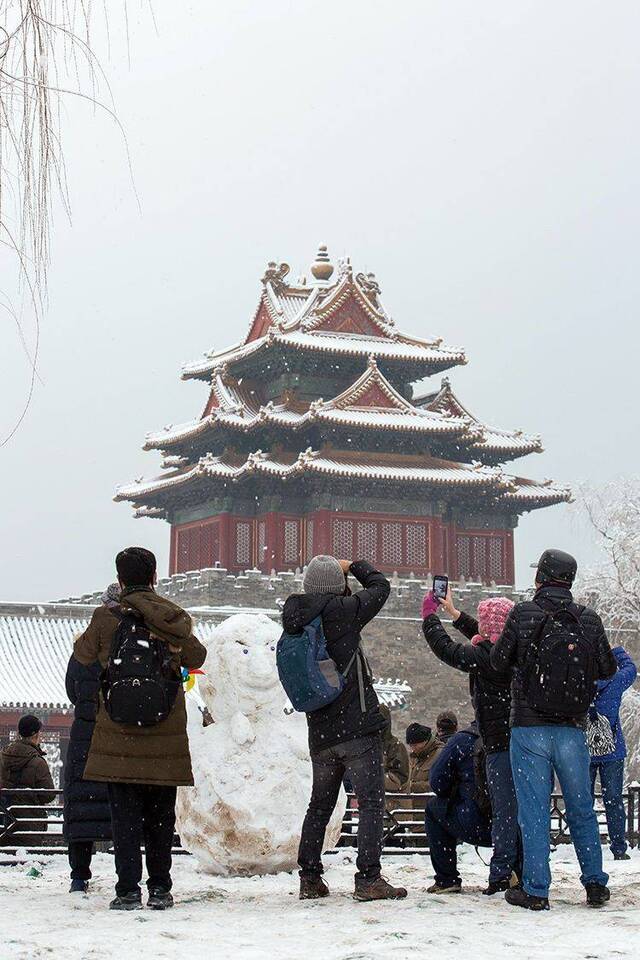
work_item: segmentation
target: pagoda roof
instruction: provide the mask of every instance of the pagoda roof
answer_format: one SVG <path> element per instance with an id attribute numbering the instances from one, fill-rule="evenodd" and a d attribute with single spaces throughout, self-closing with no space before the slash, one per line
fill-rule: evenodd
<path id="1" fill-rule="evenodd" d="M 472 448 L 479 453 L 484 452 L 518 457 L 543 450 L 540 435 L 525 434 L 522 430 L 506 430 L 484 424 L 464 406 L 452 390 L 449 379 L 444 376 L 440 390 L 419 397 L 414 401 L 417 406 L 431 412 L 456 418 L 465 418 L 469 423 L 477 426 L 478 433 L 472 444 Z"/>
<path id="2" fill-rule="evenodd" d="M 373 429 L 406 430 L 428 435 L 442 435 L 459 436 L 469 434 L 470 422 L 467 416 L 457 417 L 447 412 L 434 411 L 415 406 L 398 392 L 381 372 L 374 357 L 370 356 L 366 369 L 360 377 L 338 396 L 327 401 L 321 399 L 305 404 L 288 395 L 279 403 L 270 402 L 261 406 L 251 391 L 228 379 L 225 372 L 219 367 L 213 378 L 211 396 L 203 417 L 147 436 L 144 448 L 164 450 L 223 425 L 246 432 L 269 424 L 298 429 L 316 422 Z M 471 430 L 470 439 L 481 434 L 477 430 Z"/>
<path id="3" fill-rule="evenodd" d="M 270 264 L 262 280 L 263 290 L 247 336 L 243 342 L 221 351 L 210 353 L 200 360 L 184 365 L 182 379 L 209 379 L 220 364 L 235 364 L 274 346 L 297 351 L 319 352 L 332 355 L 368 358 L 370 354 L 388 361 L 416 364 L 429 370 L 442 369 L 467 362 L 463 348 L 444 346 L 441 338 L 422 339 L 400 332 L 381 302 L 379 287 L 372 274 L 355 274 L 347 261 L 342 265 L 334 282 L 324 281 L 309 285 L 290 285 L 284 280 L 290 270 L 286 264 Z"/>
<path id="4" fill-rule="evenodd" d="M 474 463 L 470 465 L 425 456 L 338 450 L 327 447 L 316 451 L 309 449 L 297 455 L 280 451 L 264 452 L 259 450 L 246 456 L 229 450 L 219 456 L 205 455 L 193 466 L 179 467 L 167 475 L 150 481 L 139 480 L 118 489 L 115 499 L 137 502 L 162 499 L 162 494 L 212 479 L 237 481 L 255 475 L 271 476 L 284 480 L 317 475 L 338 478 L 384 481 L 461 489 L 483 489 L 527 509 L 570 500 L 570 493 L 567 489 L 555 487 L 547 480 L 542 484 L 505 475 L 500 468 Z M 157 506 L 144 506 L 139 515 L 160 515 Z"/>

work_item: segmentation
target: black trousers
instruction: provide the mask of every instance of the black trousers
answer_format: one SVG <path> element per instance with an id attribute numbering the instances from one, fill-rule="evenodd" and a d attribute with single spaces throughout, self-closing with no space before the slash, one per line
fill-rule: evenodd
<path id="1" fill-rule="evenodd" d="M 93 841 L 70 841 L 68 844 L 68 857 L 71 870 L 71 880 L 77 880 L 88 881 L 92 877 L 90 866 L 94 848 Z"/>
<path id="2" fill-rule="evenodd" d="M 176 793 L 175 787 L 140 784 L 108 783 L 108 789 L 112 820 L 112 829 L 117 879 L 116 894 L 121 895 L 137 891 L 142 878 L 142 857 L 141 848 L 144 843 L 148 876 L 147 885 L 149 889 L 160 889 L 167 892 L 171 889 L 171 850 L 174 836 Z"/>
<path id="3" fill-rule="evenodd" d="M 384 781 L 382 743 L 380 735 L 376 734 L 331 747 L 312 755 L 313 783 L 311 799 L 303 825 L 298 857 L 301 877 L 314 878 L 323 873 L 321 858 L 326 828 L 336 805 L 345 774 L 352 785 L 358 801 L 358 851 L 356 880 L 375 880 L 380 875 L 384 810 Z"/>

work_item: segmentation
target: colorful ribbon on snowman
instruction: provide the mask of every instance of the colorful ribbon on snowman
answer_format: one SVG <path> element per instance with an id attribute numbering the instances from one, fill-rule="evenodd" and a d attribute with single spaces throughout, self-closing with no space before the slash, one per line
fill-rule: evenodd
<path id="1" fill-rule="evenodd" d="M 185 695 L 190 695 L 195 702 L 202 716 L 202 725 L 205 727 L 214 723 L 213 718 L 198 690 L 198 676 L 204 675 L 204 671 L 197 669 L 190 670 L 185 667 L 181 668 L 183 687 Z"/>

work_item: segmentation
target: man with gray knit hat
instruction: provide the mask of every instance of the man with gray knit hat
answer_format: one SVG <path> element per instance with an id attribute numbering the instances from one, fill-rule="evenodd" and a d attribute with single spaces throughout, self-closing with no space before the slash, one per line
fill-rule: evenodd
<path id="1" fill-rule="evenodd" d="M 328 655 L 345 678 L 345 686 L 341 694 L 328 705 L 307 714 L 313 774 L 312 796 L 302 829 L 298 860 L 300 868 L 300 899 L 326 898 L 330 890 L 322 878 L 323 868 L 321 858 L 326 828 L 335 807 L 345 774 L 357 795 L 359 815 L 357 868 L 354 898 L 362 901 L 403 898 L 408 892 L 403 888 L 395 888 L 381 877 L 381 863 L 384 805 L 384 781 L 382 733 L 386 726 L 372 682 L 370 670 L 360 646 L 360 631 L 382 608 L 390 592 L 390 585 L 386 577 L 365 560 L 353 562 L 323 555 L 314 557 L 305 570 L 303 581 L 304 593 L 291 595 L 285 603 L 282 619 L 286 634 L 297 635 L 316 618 L 321 618 Z M 353 575 L 364 588 L 352 594 L 347 583 L 348 574 Z"/>

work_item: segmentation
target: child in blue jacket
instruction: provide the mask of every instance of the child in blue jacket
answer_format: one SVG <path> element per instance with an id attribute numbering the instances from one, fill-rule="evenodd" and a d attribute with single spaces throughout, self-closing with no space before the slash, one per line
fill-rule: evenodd
<path id="1" fill-rule="evenodd" d="M 624 763 L 626 755 L 626 746 L 619 714 L 623 694 L 634 682 L 637 676 L 637 667 L 623 647 L 619 646 L 612 650 L 618 664 L 618 670 L 610 679 L 598 681 L 596 697 L 591 710 L 608 720 L 615 738 L 616 746 L 612 753 L 601 756 L 592 756 L 590 765 L 592 792 L 595 795 L 595 782 L 599 773 L 609 835 L 610 847 L 616 860 L 626 860 L 630 858 L 627 852 L 625 811 L 622 795 L 624 784 Z"/>

